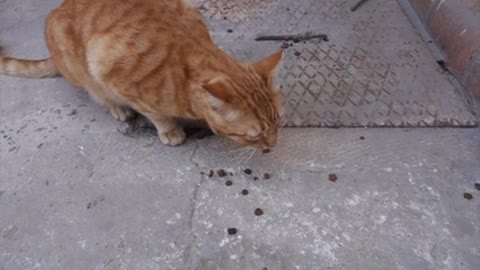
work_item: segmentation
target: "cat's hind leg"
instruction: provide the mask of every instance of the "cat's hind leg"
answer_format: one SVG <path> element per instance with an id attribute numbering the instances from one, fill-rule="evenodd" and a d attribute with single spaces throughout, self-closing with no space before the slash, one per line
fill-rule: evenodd
<path id="1" fill-rule="evenodd" d="M 111 92 L 104 89 L 96 83 L 92 81 L 88 81 L 85 88 L 92 99 L 97 103 L 107 108 L 112 116 L 117 120 L 122 121 L 120 122 L 125 122 L 135 117 L 136 112 L 127 105 L 121 102 L 116 101 L 117 98 L 111 96 L 112 94 Z"/>
<path id="2" fill-rule="evenodd" d="M 123 122 L 125 122 L 135 117 L 135 111 L 134 111 L 128 107 L 123 105 L 119 105 L 109 101 L 108 101 L 103 104 L 107 107 L 111 115 L 117 120 Z"/>

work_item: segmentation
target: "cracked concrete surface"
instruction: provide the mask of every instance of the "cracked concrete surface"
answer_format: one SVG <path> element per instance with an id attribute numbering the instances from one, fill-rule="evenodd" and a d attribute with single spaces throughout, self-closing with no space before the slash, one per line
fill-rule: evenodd
<path id="1" fill-rule="evenodd" d="M 163 147 L 151 131 L 125 132 L 127 126 L 113 120 L 104 110 L 91 102 L 83 92 L 72 88 L 62 79 L 30 80 L 0 77 L 0 270 L 60 269 L 234 269 L 335 269 L 478 269 L 480 262 L 480 191 L 474 187 L 480 180 L 480 129 L 282 129 L 279 146 L 270 154 L 251 153 L 221 138 L 190 139 L 184 146 L 174 148 Z M 0 25 L 2 43 L 10 54 L 26 57 L 41 57 L 47 55 L 42 41 L 42 25 L 33 23 L 41 19 L 37 11 L 51 9 L 37 1 L 34 8 L 18 11 L 0 10 L 2 21 L 18 23 Z M 226 177 L 208 177 L 209 171 L 223 169 L 234 174 Z M 331 172 L 338 176 L 336 183 L 327 180 Z M 237 235 L 228 235 L 227 228 L 237 228 Z M 262 217 L 254 214 L 256 207 L 264 210 Z M 249 176 L 242 171 L 248 167 L 254 172 Z M 464 199 L 465 191 L 473 196 L 472 200 Z M 20 19 L 14 16 L 19 12 L 26 15 Z M 270 180 L 263 179 L 264 173 L 270 173 Z M 227 180 L 233 181 L 231 186 L 224 185 Z M 245 189 L 249 191 L 248 196 L 240 193 Z"/>
<path id="2" fill-rule="evenodd" d="M 2 78 L 0 129 L 0 206 L 0 269 L 265 269 L 416 269 L 476 269 L 480 262 L 479 242 L 480 238 L 480 193 L 473 184 L 480 181 L 480 131 L 476 129 L 337 129 L 284 129 L 278 147 L 270 154 L 255 154 L 248 160 L 249 152 L 221 138 L 190 139 L 185 146 L 171 148 L 162 146 L 151 132 L 127 136 L 118 131 L 126 126 L 114 121 L 106 112 L 87 100 L 82 93 L 65 87 L 61 79 L 49 80 L 30 90 L 11 92 L 9 84 L 21 85 L 30 83 L 22 79 Z M 208 177 L 209 171 L 220 169 L 234 173 L 225 177 Z M 336 183 L 327 180 L 331 172 L 338 176 Z M 227 228 L 237 228 L 237 235 L 228 235 Z M 265 215 L 255 216 L 255 208 L 262 208 Z M 463 199 L 465 191 L 474 195 L 472 200 Z M 254 172 L 249 176 L 242 171 L 248 167 Z M 63 91 L 55 92 L 55 86 L 64 86 Z M 270 180 L 263 179 L 263 173 L 270 173 Z M 248 196 L 240 193 L 245 189 L 249 191 Z M 227 179 L 234 185 L 225 186 Z"/>

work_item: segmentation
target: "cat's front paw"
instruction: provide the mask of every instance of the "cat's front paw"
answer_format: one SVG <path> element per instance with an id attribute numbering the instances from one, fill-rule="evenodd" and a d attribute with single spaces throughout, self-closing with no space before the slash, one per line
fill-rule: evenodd
<path id="1" fill-rule="evenodd" d="M 171 146 L 176 146 L 181 144 L 185 141 L 186 137 L 184 130 L 180 127 L 177 127 L 172 130 L 168 132 L 160 134 L 159 135 L 160 140 L 163 144 Z"/>

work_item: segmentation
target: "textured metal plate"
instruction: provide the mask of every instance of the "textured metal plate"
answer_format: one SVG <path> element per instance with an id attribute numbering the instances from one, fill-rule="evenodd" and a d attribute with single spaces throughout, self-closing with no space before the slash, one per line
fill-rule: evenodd
<path id="1" fill-rule="evenodd" d="M 201 10 L 207 19 L 216 42 L 226 50 L 242 59 L 259 59 L 272 53 L 281 46 L 282 42 L 254 42 L 257 35 L 274 35 L 297 34 L 310 31 L 329 34 L 329 42 L 312 41 L 293 44 L 286 51 L 284 66 L 280 73 L 282 90 L 286 112 L 283 126 L 296 127 L 356 127 L 360 126 L 383 127 L 476 126 L 477 121 L 461 92 L 454 87 L 428 50 L 421 38 L 414 29 L 395 0 L 369 1 L 356 12 L 351 12 L 350 8 L 358 0 L 191 0 Z"/>

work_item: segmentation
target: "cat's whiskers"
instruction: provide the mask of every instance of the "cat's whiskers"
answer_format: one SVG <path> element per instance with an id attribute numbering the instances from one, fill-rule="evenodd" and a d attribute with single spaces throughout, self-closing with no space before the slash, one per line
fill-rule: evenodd
<path id="1" fill-rule="evenodd" d="M 231 166 L 235 166 L 237 165 L 245 159 L 250 153 L 251 147 L 245 146 L 238 149 L 227 151 L 230 155 L 233 155 L 233 157 L 226 162 L 227 164 Z"/>
<path id="2" fill-rule="evenodd" d="M 250 155 L 247 155 L 246 159 L 243 161 L 241 165 L 242 167 L 246 165 L 252 158 L 255 154 L 256 154 L 257 150 L 256 148 L 252 148 L 249 154 Z"/>
<path id="3" fill-rule="evenodd" d="M 230 165 L 234 166 L 238 165 L 241 161 L 245 159 L 245 157 L 249 155 L 249 152 L 247 148 L 244 148 L 244 151 L 243 151 L 239 153 L 234 155 L 227 163 Z"/>
<path id="4" fill-rule="evenodd" d="M 242 146 L 243 147 L 238 147 L 240 148 L 224 151 L 220 151 L 217 153 L 227 153 L 232 154 L 240 152 L 244 152 L 248 150 L 248 147 Z"/>

